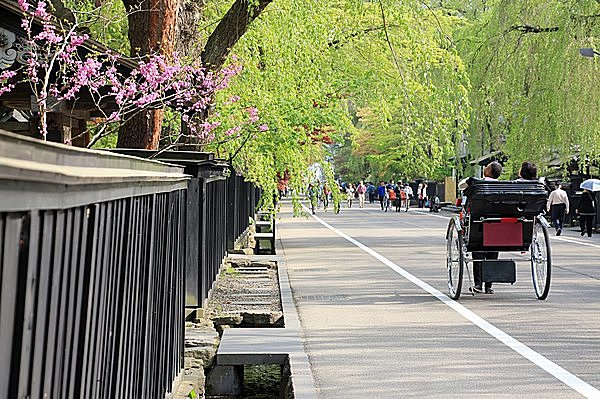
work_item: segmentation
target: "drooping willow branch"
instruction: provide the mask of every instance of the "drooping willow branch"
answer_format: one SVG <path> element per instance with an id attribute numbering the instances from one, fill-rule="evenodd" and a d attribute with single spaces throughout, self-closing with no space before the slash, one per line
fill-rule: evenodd
<path id="1" fill-rule="evenodd" d="M 518 31 L 525 34 L 530 33 L 541 33 L 554 32 L 559 31 L 559 27 L 547 27 L 543 28 L 538 26 L 524 25 L 514 25 L 512 26 L 507 31 L 507 33 L 514 31 Z"/>
<path id="2" fill-rule="evenodd" d="M 398 61 L 397 56 L 394 49 L 389 36 L 386 19 L 385 16 L 385 12 L 382 1 L 383 0 L 379 0 L 379 1 L 381 12 L 383 27 L 386 39 L 387 42 L 391 52 L 394 62 L 400 74 L 402 75 L 402 70 Z"/>

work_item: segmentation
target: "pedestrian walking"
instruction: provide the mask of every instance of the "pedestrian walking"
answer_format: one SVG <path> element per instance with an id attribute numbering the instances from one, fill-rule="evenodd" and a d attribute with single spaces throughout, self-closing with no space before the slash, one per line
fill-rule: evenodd
<path id="1" fill-rule="evenodd" d="M 405 182 L 403 190 L 405 194 L 405 202 L 404 207 L 406 213 L 409 209 L 410 203 L 410 201 L 413 196 L 413 191 L 409 184 Z"/>
<path id="2" fill-rule="evenodd" d="M 355 190 L 354 186 L 350 183 L 346 185 L 347 203 L 347 207 L 350 208 L 351 208 L 353 199 L 354 199 L 355 194 Z"/>
<path id="3" fill-rule="evenodd" d="M 371 183 L 369 182 L 367 185 L 367 192 L 369 199 L 369 203 L 373 204 L 375 195 L 376 190 L 375 186 Z"/>
<path id="4" fill-rule="evenodd" d="M 311 209 L 313 216 L 315 213 L 315 209 L 317 205 L 318 198 L 317 197 L 317 191 L 313 184 L 309 182 L 309 184 L 307 192 L 309 198 Z"/>
<path id="5" fill-rule="evenodd" d="M 386 185 L 384 181 L 381 181 L 379 186 L 377 192 L 381 207 L 381 210 L 384 210 L 384 207 L 385 203 L 384 203 L 387 191 L 386 190 Z"/>
<path id="6" fill-rule="evenodd" d="M 395 198 L 396 198 L 393 202 L 394 207 L 396 212 L 400 212 L 400 209 L 402 205 L 402 194 L 401 196 L 403 186 L 401 181 L 399 181 L 394 185 L 393 189 L 395 194 Z"/>
<path id="7" fill-rule="evenodd" d="M 427 182 L 423 182 L 419 184 L 417 191 L 418 201 L 418 205 L 420 208 L 424 208 L 427 201 Z"/>
<path id="8" fill-rule="evenodd" d="M 596 205 L 594 197 L 591 191 L 584 189 L 578 206 L 576 210 L 577 215 L 579 216 L 581 232 L 581 237 L 587 232 L 588 237 L 592 237 L 593 227 L 593 220 L 596 214 Z"/>
<path id="9" fill-rule="evenodd" d="M 562 231 L 565 214 L 569 214 L 569 199 L 567 193 L 562 188 L 561 184 L 557 183 L 556 189 L 551 192 L 547 201 L 547 210 L 551 212 L 551 219 L 554 226 L 556 230 L 556 235 L 560 236 Z"/>
<path id="10" fill-rule="evenodd" d="M 328 184 L 326 182 L 323 187 L 323 201 L 324 211 L 326 212 L 328 208 L 329 204 L 329 198 L 331 194 L 331 190 Z"/>
<path id="11" fill-rule="evenodd" d="M 434 193 L 429 202 L 430 202 L 430 212 L 439 212 L 440 206 L 440 200 L 436 193 Z"/>
<path id="12" fill-rule="evenodd" d="M 395 191 L 393 188 L 390 188 L 387 190 L 385 211 L 387 212 L 389 208 L 390 210 L 392 206 L 392 205 L 396 203 L 397 199 Z"/>
<path id="13" fill-rule="evenodd" d="M 364 208 L 366 190 L 368 190 L 361 179 L 356 189 L 357 194 L 358 192 L 359 208 Z"/>

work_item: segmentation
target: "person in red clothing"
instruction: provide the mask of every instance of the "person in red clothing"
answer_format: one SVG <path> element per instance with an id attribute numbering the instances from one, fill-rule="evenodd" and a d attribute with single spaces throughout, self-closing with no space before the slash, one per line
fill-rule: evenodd
<path id="1" fill-rule="evenodd" d="M 397 199 L 396 194 L 393 188 L 389 188 L 387 191 L 388 193 L 386 205 L 385 210 L 387 213 L 387 210 L 391 208 L 392 204 L 394 204 Z"/>

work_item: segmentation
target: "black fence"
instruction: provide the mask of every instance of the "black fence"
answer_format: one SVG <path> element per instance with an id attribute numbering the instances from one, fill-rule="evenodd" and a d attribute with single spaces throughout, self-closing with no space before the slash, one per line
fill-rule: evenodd
<path id="1" fill-rule="evenodd" d="M 172 151 L 160 152 L 148 150 L 114 149 L 117 153 L 158 160 L 182 166 L 190 178 L 187 201 L 186 234 L 186 306 L 190 308 L 202 307 L 208 296 L 220 271 L 221 264 L 228 251 L 234 248 L 235 243 L 250 225 L 250 218 L 254 216 L 260 195 L 254 184 L 245 180 L 243 176 L 236 174 L 225 160 L 214 158 L 214 154 L 188 151 Z"/>
<path id="2" fill-rule="evenodd" d="M 234 173 L 228 179 L 228 204 L 227 215 L 231 216 L 228 221 L 227 226 L 227 247 L 232 248 L 236 240 L 249 227 L 249 219 L 254 216 L 256 209 L 258 198 L 254 184 L 245 181 L 244 177 Z"/>
<path id="3" fill-rule="evenodd" d="M 253 187 L 238 176 L 229 176 L 222 163 L 212 162 L 210 169 L 192 178 L 184 173 L 184 168 L 136 158 L 51 145 L 0 132 L 0 398 L 25 397 L 90 398 L 164 398 L 183 366 L 184 320 L 190 270 L 196 268 L 196 302 L 200 305 L 210 290 L 228 246 L 228 239 L 243 231 L 256 200 Z M 229 183 L 235 185 L 237 208 L 230 208 L 227 195 Z M 228 219 L 234 226 L 229 234 Z"/>

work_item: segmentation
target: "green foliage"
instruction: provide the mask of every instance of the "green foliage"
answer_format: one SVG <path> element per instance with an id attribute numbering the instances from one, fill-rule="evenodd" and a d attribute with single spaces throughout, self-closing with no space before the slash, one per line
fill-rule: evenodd
<path id="1" fill-rule="evenodd" d="M 337 88 L 329 78 L 332 68 L 330 50 L 328 45 L 331 22 L 328 17 L 330 6 L 318 1 L 299 1 L 290 0 L 278 2 L 266 10 L 243 37 L 233 51 L 245 69 L 228 90 L 217 97 L 215 113 L 225 121 L 217 133 L 216 139 L 205 148 L 214 151 L 220 156 L 233 159 L 236 169 L 268 191 L 276 192 L 276 174 L 290 173 L 290 188 L 299 193 L 306 188 L 305 173 L 308 166 L 323 159 L 326 152 L 323 142 L 330 136 L 336 137 L 351 126 L 344 99 L 333 96 Z M 239 123 L 241 117 L 226 103 L 233 94 L 241 98 L 236 108 L 257 107 L 260 111 L 261 123 L 268 125 L 268 130 L 262 132 L 249 125 L 238 137 L 225 136 L 225 132 Z M 215 13 L 214 19 L 218 18 L 217 9 L 206 9 Z"/>
<path id="2" fill-rule="evenodd" d="M 338 171 L 350 172 L 357 181 L 371 168 L 377 176 L 386 173 L 433 175 L 454 151 L 453 139 L 466 129 L 469 108 L 467 96 L 468 83 L 463 66 L 447 35 L 462 19 L 425 9 L 420 2 L 400 1 L 369 2 L 344 0 L 325 2 L 313 0 L 282 0 L 271 5 L 252 26 L 233 50 L 244 67 L 243 73 L 226 93 L 216 99 L 216 111 L 220 116 L 231 115 L 231 122 L 223 125 L 214 143 L 205 148 L 226 157 L 234 155 L 235 167 L 267 189 L 276 190 L 276 173 L 291 172 L 291 189 L 302 191 L 306 184 L 304 172 L 308 166 L 323 159 L 331 148 L 321 143 L 331 138 L 342 144 L 347 136 L 349 146 L 342 147 L 344 163 L 336 165 Z M 248 131 L 233 139 L 222 134 L 239 120 L 226 107 L 227 96 L 240 95 L 243 107 L 256 105 L 269 129 L 265 132 Z M 225 10 L 225 3 L 214 3 L 207 10 L 207 26 Z"/>
<path id="3" fill-rule="evenodd" d="M 121 0 L 103 0 L 101 6 L 96 6 L 96 0 L 64 0 L 65 6 L 73 11 L 76 18 L 84 26 L 90 30 L 91 37 L 114 50 L 122 54 L 129 54 L 128 27 L 127 15 L 123 4 Z"/>
<path id="4" fill-rule="evenodd" d="M 460 141 L 469 140 L 471 159 L 499 148 L 511 157 L 505 168 L 507 174 L 515 173 L 523 158 L 532 160 L 542 167 L 547 159 L 558 157 L 565 160 L 575 153 L 590 157 L 600 153 L 600 58 L 588 59 L 577 54 L 580 47 L 599 48 L 600 26 L 600 3 L 592 0 L 569 0 L 558 2 L 546 0 L 448 0 L 441 2 L 402 0 L 365 1 L 361 0 L 279 0 L 269 5 L 232 50 L 245 69 L 229 88 L 215 98 L 213 115 L 224 123 L 216 131 L 215 140 L 204 148 L 233 161 L 235 168 L 268 192 L 276 193 L 278 175 L 287 171 L 291 176 L 290 187 L 296 195 L 306 189 L 308 166 L 320 162 L 334 194 L 334 171 L 324 159 L 334 153 L 336 173 L 349 180 L 391 178 L 404 180 L 417 177 L 440 178 L 450 174 Z M 94 36 L 126 53 L 126 19 L 119 0 L 101 8 L 106 20 L 116 21 L 111 29 L 97 17 L 90 25 Z M 198 42 L 203 44 L 231 4 L 232 0 L 210 0 L 204 8 L 204 20 L 198 34 Z M 260 122 L 245 124 L 248 106 L 259 108 Z M 93 11 L 93 1 L 69 2 L 83 10 Z M 242 123 L 244 128 L 232 135 L 230 129 Z M 232 105 L 231 96 L 240 96 L 240 100 Z M 257 127 L 261 124 L 269 125 L 266 131 Z M 172 129 L 179 129 L 175 117 Z"/>
<path id="5" fill-rule="evenodd" d="M 590 155 L 600 153 L 600 120 L 597 116 L 600 110 L 600 60 L 581 57 L 577 51 L 584 46 L 598 48 L 600 33 L 600 2 L 588 0 L 583 1 L 571 0 L 556 2 L 540 0 L 509 1 L 497 0 L 492 2 L 482 2 L 476 7 L 478 11 L 470 15 L 471 23 L 458 32 L 461 53 L 467 65 L 473 88 L 471 99 L 474 110 L 470 124 L 471 150 L 475 156 L 500 148 L 511 157 L 513 170 L 525 159 L 533 160 L 543 169 L 549 160 L 556 157 L 565 161 L 573 154 Z"/>
<path id="6" fill-rule="evenodd" d="M 373 180 L 390 176 L 417 177 L 432 177 L 455 152 L 455 141 L 466 130 L 469 111 L 468 93 L 469 83 L 461 60 L 458 56 L 449 37 L 454 28 L 464 22 L 461 18 L 423 7 L 420 2 L 388 1 L 363 4 L 359 11 L 351 15 L 354 32 L 363 32 L 359 35 L 342 33 L 347 40 L 340 41 L 337 62 L 338 70 L 346 70 L 343 78 L 357 108 L 359 132 L 351 141 L 352 156 L 361 160 L 348 160 L 350 169 L 363 168 L 363 176 Z"/>

